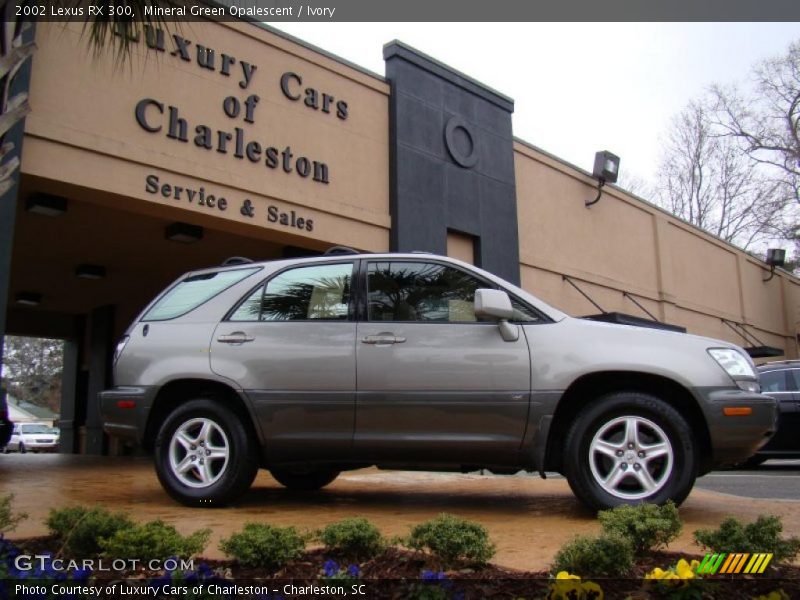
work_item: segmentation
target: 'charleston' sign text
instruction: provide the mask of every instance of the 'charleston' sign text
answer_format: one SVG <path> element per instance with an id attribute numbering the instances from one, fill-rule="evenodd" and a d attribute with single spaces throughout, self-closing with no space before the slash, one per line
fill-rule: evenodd
<path id="1" fill-rule="evenodd" d="M 244 126 L 236 126 L 231 129 L 218 129 L 202 123 L 190 123 L 178 107 L 164 103 L 155 98 L 143 98 L 136 103 L 134 111 L 136 121 L 142 129 L 150 133 L 161 133 L 170 139 L 254 163 L 259 163 L 270 169 L 283 171 L 324 184 L 330 183 L 329 167 L 324 161 L 297 154 L 290 145 L 274 144 L 254 139 Z M 192 46 L 192 41 L 174 33 L 168 39 L 164 31 L 147 26 L 145 30 L 145 42 L 150 49 L 166 53 L 183 61 L 196 63 L 200 68 L 218 72 L 225 77 L 235 76 L 242 91 L 249 88 L 258 66 L 225 53 L 217 54 L 215 49 L 198 44 Z M 304 88 L 302 76 L 288 71 L 281 76 L 279 86 L 285 97 L 292 101 L 301 101 L 307 108 L 345 120 L 349 117 L 347 102 L 309 86 Z M 251 94 L 246 97 L 228 96 L 221 103 L 222 112 L 229 118 L 245 124 L 254 124 L 257 106 L 261 97 Z"/>

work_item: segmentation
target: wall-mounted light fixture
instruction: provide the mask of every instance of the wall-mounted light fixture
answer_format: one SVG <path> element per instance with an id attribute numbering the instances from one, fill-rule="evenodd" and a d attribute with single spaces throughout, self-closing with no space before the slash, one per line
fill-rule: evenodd
<path id="1" fill-rule="evenodd" d="M 195 243 L 203 238 L 203 227 L 180 222 L 175 222 L 165 228 L 165 238 L 172 241 L 183 243 Z"/>
<path id="2" fill-rule="evenodd" d="M 774 276 L 776 266 L 777 267 L 783 267 L 785 263 L 785 250 L 778 248 L 771 248 L 767 250 L 765 262 L 770 266 L 769 276 L 763 279 L 764 282 L 769 282 Z"/>
<path id="3" fill-rule="evenodd" d="M 96 280 L 105 278 L 106 274 L 106 268 L 100 265 L 86 264 L 81 264 L 76 267 L 75 273 L 76 277 L 84 279 Z"/>
<path id="4" fill-rule="evenodd" d="M 14 299 L 17 304 L 28 306 L 37 306 L 41 303 L 42 299 L 42 294 L 34 292 L 19 292 Z"/>
<path id="5" fill-rule="evenodd" d="M 25 206 L 27 212 L 46 216 L 55 217 L 63 215 L 67 211 L 68 205 L 68 200 L 62 197 L 48 194 L 36 193 L 27 198 Z"/>
<path id="6" fill-rule="evenodd" d="M 606 182 L 615 183 L 618 177 L 620 158 L 614 154 L 608 151 L 601 151 L 596 153 L 595 158 L 593 172 L 593 176 L 598 180 L 597 195 L 594 200 L 584 202 L 587 208 L 596 203 L 600 200 L 602 189 Z"/>

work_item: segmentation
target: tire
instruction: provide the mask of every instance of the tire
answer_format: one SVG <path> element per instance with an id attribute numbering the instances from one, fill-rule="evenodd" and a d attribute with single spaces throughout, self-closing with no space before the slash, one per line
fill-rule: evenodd
<path id="1" fill-rule="evenodd" d="M 601 510 L 624 504 L 637 504 L 645 502 L 662 504 L 669 500 L 680 506 L 690 492 L 697 476 L 698 460 L 694 436 L 688 423 L 672 406 L 652 395 L 635 392 L 617 392 L 600 397 L 578 415 L 568 432 L 565 441 L 565 474 L 569 484 L 578 499 L 593 510 Z M 630 434 L 636 432 L 635 438 Z"/>
<path id="2" fill-rule="evenodd" d="M 320 468 L 298 468 L 294 469 L 282 468 L 273 468 L 270 471 L 274 479 L 290 490 L 305 491 L 314 491 L 322 488 L 334 481 L 341 472 L 335 470 Z"/>
<path id="3" fill-rule="evenodd" d="M 223 506 L 239 497 L 250 487 L 257 473 L 258 463 L 256 441 L 240 415 L 224 405 L 223 399 L 200 398 L 181 404 L 168 415 L 158 433 L 155 445 L 155 467 L 160 482 L 170 496 L 188 506 L 213 507 Z"/>

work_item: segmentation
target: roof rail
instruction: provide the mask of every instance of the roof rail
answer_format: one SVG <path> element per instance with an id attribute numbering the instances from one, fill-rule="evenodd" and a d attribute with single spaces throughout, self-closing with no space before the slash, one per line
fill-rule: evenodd
<path id="1" fill-rule="evenodd" d="M 325 257 L 326 256 L 345 255 L 360 254 L 360 252 L 352 248 L 344 246 L 333 246 L 324 252 Z"/>
<path id="2" fill-rule="evenodd" d="M 244 264 L 248 264 L 254 261 L 250 259 L 245 257 L 237 256 L 233 256 L 235 257 L 230 257 L 223 261 L 222 266 L 228 266 Z"/>

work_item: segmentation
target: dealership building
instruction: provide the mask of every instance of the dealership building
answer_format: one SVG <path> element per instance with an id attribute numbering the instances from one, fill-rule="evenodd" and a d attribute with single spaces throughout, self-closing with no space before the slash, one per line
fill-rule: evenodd
<path id="1" fill-rule="evenodd" d="M 386 76 L 374 74 L 265 26 L 246 22 L 191 22 L 174 31 L 149 30 L 131 44 L 131 60 L 120 68 L 112 55 L 92 57 L 81 24 L 38 23 L 34 31 L 38 48 L 21 83 L 28 88 L 31 110 L 23 125 L 19 185 L 3 200 L 15 204 L 0 223 L 6 241 L 0 255 L 0 296 L 7 299 L 6 320 L 0 334 L 57 337 L 66 339 L 61 424 L 64 451 L 117 452 L 118 445 L 103 434 L 96 393 L 110 385 L 113 346 L 133 318 L 161 289 L 187 270 L 219 264 L 231 256 L 268 259 L 319 253 L 336 244 L 366 251 L 428 251 L 460 258 L 505 278 L 571 315 L 606 314 L 607 320 L 652 319 L 756 349 L 754 355 L 797 357 L 800 281 L 779 269 L 771 276 L 769 265 L 612 185 L 603 186 L 600 201 L 587 207 L 599 191 L 596 177 L 513 135 L 514 100 L 398 41 L 383 47 Z"/>

